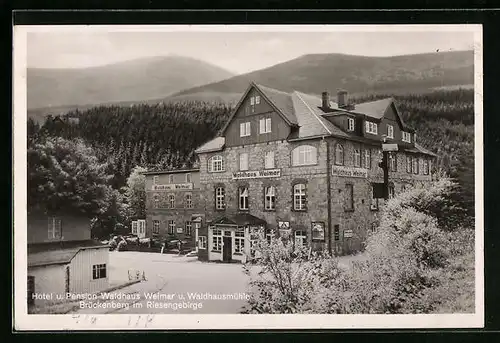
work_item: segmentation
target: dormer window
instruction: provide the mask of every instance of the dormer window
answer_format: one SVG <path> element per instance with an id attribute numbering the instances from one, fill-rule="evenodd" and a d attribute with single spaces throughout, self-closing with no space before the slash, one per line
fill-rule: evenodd
<path id="1" fill-rule="evenodd" d="M 355 120 L 352 118 L 348 118 L 348 131 L 354 131 L 355 127 Z"/>
<path id="2" fill-rule="evenodd" d="M 366 121 L 365 125 L 365 129 L 366 133 L 375 134 L 375 135 L 378 134 L 378 127 L 376 123 L 368 121 Z"/>
<path id="3" fill-rule="evenodd" d="M 411 143 L 411 136 L 409 132 L 402 131 L 402 141 L 405 142 Z"/>
<path id="4" fill-rule="evenodd" d="M 387 127 L 387 138 L 389 138 L 393 139 L 394 137 L 394 128 L 393 126 L 388 124 Z"/>
<path id="5" fill-rule="evenodd" d="M 243 122 L 245 123 L 240 123 L 240 137 L 244 137 L 252 135 L 251 134 L 251 127 L 250 122 Z"/>

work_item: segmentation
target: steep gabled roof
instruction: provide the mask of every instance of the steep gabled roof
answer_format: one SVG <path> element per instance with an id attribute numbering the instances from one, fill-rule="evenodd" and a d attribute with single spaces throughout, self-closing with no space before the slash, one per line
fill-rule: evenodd
<path id="1" fill-rule="evenodd" d="M 241 106 L 244 100 L 252 88 L 255 88 L 260 94 L 274 109 L 285 121 L 288 125 L 293 126 L 297 125 L 297 121 L 294 114 L 293 107 L 290 94 L 270 88 L 251 82 L 251 83 L 238 102 L 230 117 L 218 135 L 223 135 L 225 131 L 234 118 L 236 114 Z"/>

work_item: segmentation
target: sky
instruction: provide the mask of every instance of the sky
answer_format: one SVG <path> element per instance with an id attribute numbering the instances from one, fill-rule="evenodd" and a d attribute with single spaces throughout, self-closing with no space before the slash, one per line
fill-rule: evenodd
<path id="1" fill-rule="evenodd" d="M 110 30 L 77 30 L 66 31 L 59 29 L 27 32 L 27 67 L 46 68 L 78 68 L 108 64 L 145 57 L 175 55 L 191 57 L 211 63 L 238 74 L 260 69 L 293 59 L 305 54 L 322 53 L 338 53 L 369 56 L 390 56 L 442 51 L 473 50 L 474 39 L 472 31 L 448 30 L 394 30 L 382 32 L 367 29 L 363 32 L 339 30 L 333 28 L 319 32 L 304 31 L 290 32 L 259 31 L 255 32 L 229 32 L 183 31 L 176 32 L 146 31 L 110 32 Z"/>

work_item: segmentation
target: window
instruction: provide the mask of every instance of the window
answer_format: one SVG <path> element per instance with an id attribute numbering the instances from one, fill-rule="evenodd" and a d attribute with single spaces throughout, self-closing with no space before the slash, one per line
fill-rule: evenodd
<path id="1" fill-rule="evenodd" d="M 214 229 L 213 231 L 212 244 L 212 250 L 220 252 L 221 251 L 222 243 L 222 231 L 217 229 Z"/>
<path id="2" fill-rule="evenodd" d="M 191 175 L 192 174 L 188 173 L 186 175 L 186 183 L 191 183 Z"/>
<path id="3" fill-rule="evenodd" d="M 175 195 L 173 194 L 169 194 L 168 197 L 169 204 L 169 208 L 175 208 Z"/>
<path id="4" fill-rule="evenodd" d="M 344 208 L 346 211 L 350 211 L 354 210 L 353 188 L 353 184 L 346 184 L 345 187 L 345 196 L 344 201 L 345 199 Z"/>
<path id="5" fill-rule="evenodd" d="M 57 239 L 61 238 L 62 234 L 62 228 L 61 219 L 57 217 L 49 217 L 48 220 L 48 238 L 51 239 Z"/>
<path id="6" fill-rule="evenodd" d="M 154 185 L 158 184 L 158 176 L 153 176 L 153 183 Z"/>
<path id="7" fill-rule="evenodd" d="M 191 236 L 192 234 L 192 222 L 190 221 L 186 221 L 185 224 L 185 231 L 186 235 Z"/>
<path id="8" fill-rule="evenodd" d="M 423 174 L 425 175 L 429 175 L 429 160 L 427 159 L 423 159 Z"/>
<path id="9" fill-rule="evenodd" d="M 334 240 L 336 241 L 340 240 L 340 232 L 339 225 L 337 224 L 335 225 L 334 226 Z"/>
<path id="10" fill-rule="evenodd" d="M 239 156 L 239 167 L 240 171 L 243 171 L 248 170 L 249 166 L 248 159 L 248 153 L 241 153 Z"/>
<path id="11" fill-rule="evenodd" d="M 306 185 L 301 183 L 294 185 L 293 189 L 294 201 L 294 210 L 300 211 L 305 210 L 306 210 Z"/>
<path id="12" fill-rule="evenodd" d="M 158 234 L 159 233 L 160 225 L 160 221 L 158 220 L 153 220 L 153 232 L 154 234 Z"/>
<path id="13" fill-rule="evenodd" d="M 402 141 L 406 142 L 411 143 L 411 137 L 410 133 L 403 131 L 402 132 Z"/>
<path id="14" fill-rule="evenodd" d="M 344 150 L 342 145 L 341 144 L 337 144 L 335 148 L 335 164 L 338 165 L 343 165 L 344 163 Z"/>
<path id="15" fill-rule="evenodd" d="M 324 236 L 325 228 L 325 224 L 322 222 L 313 222 L 312 225 L 312 240 L 319 241 L 324 241 L 325 235 Z"/>
<path id="16" fill-rule="evenodd" d="M 250 136 L 251 134 L 251 124 L 250 122 L 246 122 L 244 123 L 240 123 L 240 137 Z"/>
<path id="17" fill-rule="evenodd" d="M 158 194 L 154 194 L 153 197 L 153 208 L 157 209 L 160 208 L 160 195 Z"/>
<path id="18" fill-rule="evenodd" d="M 106 278 L 106 264 L 98 264 L 92 266 L 92 270 L 93 280 L 99 279 Z"/>
<path id="19" fill-rule="evenodd" d="M 375 185 L 372 185 L 371 196 L 371 202 L 370 209 L 373 210 L 378 210 L 379 207 L 378 198 L 375 198 Z"/>
<path id="20" fill-rule="evenodd" d="M 292 151 L 292 165 L 295 166 L 309 165 L 316 164 L 317 162 L 317 150 L 315 147 L 307 145 L 303 145 L 296 148 Z"/>
<path id="21" fill-rule="evenodd" d="M 268 186 L 270 187 L 265 187 L 265 209 L 268 210 L 275 210 L 276 196 L 276 190 L 274 186 Z"/>
<path id="22" fill-rule="evenodd" d="M 243 229 L 235 232 L 235 253 L 242 253 L 244 252 L 245 242 L 245 237 Z"/>
<path id="23" fill-rule="evenodd" d="M 208 171 L 211 172 L 220 172 L 224 171 L 224 162 L 222 156 L 218 155 L 211 157 L 208 162 Z"/>
<path id="24" fill-rule="evenodd" d="M 169 183 L 172 184 L 174 183 L 174 175 L 169 175 Z"/>
<path id="25" fill-rule="evenodd" d="M 190 193 L 186 193 L 185 196 L 185 208 L 191 209 L 192 207 L 193 209 L 192 194 Z"/>
<path id="26" fill-rule="evenodd" d="M 300 230 L 297 231 L 296 230 L 294 234 L 295 238 L 295 246 L 298 248 L 305 247 L 307 243 L 306 236 L 306 231 Z"/>
<path id="27" fill-rule="evenodd" d="M 415 157 L 412 159 L 413 163 L 413 167 L 412 165 L 413 173 L 415 174 L 419 174 L 419 158 L 417 157 Z"/>
<path id="28" fill-rule="evenodd" d="M 407 173 L 412 173 L 412 157 L 410 156 L 406 156 L 406 169 Z"/>
<path id="29" fill-rule="evenodd" d="M 396 153 L 390 153 L 388 154 L 389 166 L 389 170 L 393 172 L 397 171 L 397 157 Z"/>
<path id="30" fill-rule="evenodd" d="M 366 133 L 377 134 L 378 132 L 378 128 L 377 124 L 369 121 L 366 121 L 365 123 L 365 127 Z"/>
<path id="31" fill-rule="evenodd" d="M 255 97 L 255 104 L 260 104 L 260 96 L 258 95 L 256 96 Z"/>
<path id="32" fill-rule="evenodd" d="M 268 244 L 272 244 L 273 238 L 273 234 L 272 230 L 268 229 L 266 231 L 266 240 Z"/>
<path id="33" fill-rule="evenodd" d="M 206 236 L 199 236 L 198 241 L 198 245 L 199 249 L 206 249 L 207 247 L 207 240 Z"/>
<path id="34" fill-rule="evenodd" d="M 271 118 L 262 118 L 264 119 L 260 119 L 259 123 L 260 129 L 260 134 L 269 133 L 271 132 Z"/>
<path id="35" fill-rule="evenodd" d="M 365 149 L 364 152 L 364 167 L 367 169 L 371 169 L 371 150 L 369 149 Z"/>
<path id="36" fill-rule="evenodd" d="M 255 105 L 255 97 L 252 97 L 251 96 L 250 101 L 251 106 Z"/>
<path id="37" fill-rule="evenodd" d="M 239 209 L 242 210 L 248 210 L 248 187 L 241 187 L 238 189 L 239 195 Z"/>
<path id="38" fill-rule="evenodd" d="M 216 208 L 217 210 L 221 210 L 225 209 L 225 191 L 224 187 L 218 187 L 215 189 L 216 201 Z"/>
<path id="39" fill-rule="evenodd" d="M 132 234 L 137 235 L 138 231 L 138 222 L 136 221 L 132 221 L 132 230 L 131 228 Z"/>
<path id="40" fill-rule="evenodd" d="M 355 127 L 355 122 L 353 118 L 348 118 L 348 131 L 354 131 Z"/>
<path id="41" fill-rule="evenodd" d="M 274 151 L 269 151 L 265 153 L 265 169 L 270 169 L 275 168 L 275 162 Z"/>
<path id="42" fill-rule="evenodd" d="M 361 167 L 361 151 L 359 147 L 358 148 L 354 148 L 353 154 L 354 166 L 357 167 Z"/>
<path id="43" fill-rule="evenodd" d="M 175 221 L 173 220 L 168 220 L 168 233 L 170 234 L 174 234 L 175 230 Z"/>
<path id="44" fill-rule="evenodd" d="M 388 124 L 387 127 L 387 137 L 390 138 L 394 138 L 394 128 L 393 126 Z"/>
<path id="45" fill-rule="evenodd" d="M 388 189 L 388 196 L 390 199 L 394 198 L 395 194 L 395 188 L 394 184 L 390 183 L 392 184 L 389 184 Z"/>

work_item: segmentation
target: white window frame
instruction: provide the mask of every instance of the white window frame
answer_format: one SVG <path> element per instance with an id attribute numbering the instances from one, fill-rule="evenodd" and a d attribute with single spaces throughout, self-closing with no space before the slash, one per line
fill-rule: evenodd
<path id="1" fill-rule="evenodd" d="M 354 131 L 355 129 L 355 119 L 353 118 L 347 118 L 348 120 L 348 131 Z"/>
<path id="2" fill-rule="evenodd" d="M 413 174 L 417 175 L 420 174 L 419 162 L 420 158 L 418 157 L 413 157 L 412 160 L 412 170 Z"/>
<path id="3" fill-rule="evenodd" d="M 186 180 L 186 183 L 190 183 L 192 182 L 191 179 L 191 173 L 187 173 L 185 176 Z"/>
<path id="4" fill-rule="evenodd" d="M 342 145 L 340 144 L 336 144 L 335 149 L 335 165 L 344 165 L 344 149 Z M 339 158 L 339 153 L 341 156 L 341 158 Z"/>
<path id="5" fill-rule="evenodd" d="M 264 163 L 265 165 L 265 169 L 271 169 L 275 168 L 275 156 L 274 151 L 268 151 L 266 152 L 265 153 Z"/>
<path id="6" fill-rule="evenodd" d="M 156 194 L 153 194 L 153 208 L 156 209 L 160 208 L 160 195 L 158 193 L 154 193 Z"/>
<path id="7" fill-rule="evenodd" d="M 276 187 L 274 186 L 269 186 L 265 187 L 265 200 L 264 198 L 265 206 L 265 210 L 275 210 L 276 208 Z"/>
<path id="8" fill-rule="evenodd" d="M 367 169 L 371 169 L 371 149 L 367 148 L 369 149 L 364 149 L 364 157 L 363 155 L 364 163 L 364 167 Z"/>
<path id="9" fill-rule="evenodd" d="M 185 199 L 185 208 L 191 209 L 193 208 L 192 193 L 186 193 L 184 197 Z"/>
<path id="10" fill-rule="evenodd" d="M 48 238 L 51 239 L 60 239 L 62 235 L 62 221 L 60 217 L 55 217 L 53 216 L 48 218 Z"/>
<path id="11" fill-rule="evenodd" d="M 292 166 L 298 166 L 313 165 L 317 164 L 317 148 L 313 146 L 309 145 L 301 145 L 292 150 Z"/>
<path id="12" fill-rule="evenodd" d="M 377 135 L 378 133 L 378 124 L 370 121 L 366 121 L 365 124 L 365 129 L 366 133 L 374 134 Z"/>
<path id="13" fill-rule="evenodd" d="M 170 234 L 174 234 L 175 232 L 175 220 L 168 220 L 168 233 Z"/>
<path id="14" fill-rule="evenodd" d="M 298 183 L 293 186 L 293 194 L 294 202 L 293 206 L 295 211 L 305 211 L 307 208 L 306 203 L 307 205 L 307 191 L 306 184 L 302 183 Z"/>
<path id="15" fill-rule="evenodd" d="M 240 153 L 239 156 L 239 170 L 241 171 L 245 171 L 249 170 L 249 153 L 245 153 L 247 152 L 243 153 Z"/>
<path id="16" fill-rule="evenodd" d="M 306 247 L 307 245 L 307 232 L 304 230 L 296 230 L 294 233 L 294 242 L 296 247 Z"/>
<path id="17" fill-rule="evenodd" d="M 132 221 L 131 226 L 131 232 L 133 235 L 137 235 L 138 233 L 138 221 Z"/>
<path id="18" fill-rule="evenodd" d="M 390 152 L 388 155 L 389 171 L 394 172 L 398 171 L 397 170 L 397 153 L 393 152 Z"/>
<path id="19" fill-rule="evenodd" d="M 158 183 L 159 176 L 155 175 L 157 176 L 153 176 L 153 185 L 159 184 Z"/>
<path id="20" fill-rule="evenodd" d="M 156 219 L 155 218 L 152 222 L 153 226 L 152 224 L 152 232 L 155 234 L 159 234 L 160 228 L 160 221 Z"/>
<path id="21" fill-rule="evenodd" d="M 413 172 L 413 165 L 412 156 L 408 155 L 406 157 L 406 172 L 410 174 L 414 173 Z"/>
<path id="22" fill-rule="evenodd" d="M 212 250 L 218 252 L 222 252 L 222 230 L 218 229 L 213 229 L 212 232 Z"/>
<path id="23" fill-rule="evenodd" d="M 168 204 L 170 209 L 174 209 L 175 207 L 175 194 L 171 193 L 169 194 L 168 195 Z"/>
<path id="24" fill-rule="evenodd" d="M 205 249 L 203 250 L 207 249 L 207 237 L 205 236 L 199 236 L 198 239 L 198 248 L 201 249 Z"/>
<path id="25" fill-rule="evenodd" d="M 238 208 L 241 210 L 248 210 L 249 208 L 249 188 L 248 186 L 238 187 Z"/>
<path id="26" fill-rule="evenodd" d="M 429 175 L 430 173 L 430 164 L 428 159 L 424 158 L 423 161 L 423 174 L 425 175 Z"/>
<path id="27" fill-rule="evenodd" d="M 168 179 L 169 184 L 174 184 L 174 175 L 170 174 L 169 177 L 169 181 Z"/>
<path id="28" fill-rule="evenodd" d="M 260 104 L 260 97 L 261 96 L 257 95 L 255 97 L 255 104 Z"/>
<path id="29" fill-rule="evenodd" d="M 393 184 L 389 184 L 388 187 L 388 198 L 390 199 L 394 198 L 395 194 L 395 185 Z"/>
<path id="30" fill-rule="evenodd" d="M 211 157 L 210 157 L 208 161 L 208 172 L 224 172 L 225 170 L 224 158 L 220 155 L 215 155 Z"/>
<path id="31" fill-rule="evenodd" d="M 251 97 L 250 98 L 250 105 L 253 106 L 255 105 L 255 97 L 253 96 Z"/>
<path id="32" fill-rule="evenodd" d="M 94 264 L 96 265 L 92 265 L 92 280 L 105 279 L 107 278 L 107 268 L 106 264 Z"/>
<path id="33" fill-rule="evenodd" d="M 186 221 L 185 224 L 185 231 L 186 235 L 191 236 L 192 236 L 192 221 Z"/>
<path id="34" fill-rule="evenodd" d="M 216 208 L 217 210 L 221 210 L 225 209 L 225 187 L 222 187 L 220 186 L 215 188 L 215 192 Z"/>
<path id="35" fill-rule="evenodd" d="M 251 123 L 249 122 L 242 122 L 244 123 L 240 123 L 240 137 L 246 137 L 251 135 Z"/>
<path id="36" fill-rule="evenodd" d="M 387 124 L 387 138 L 389 138 L 393 139 L 394 137 L 394 129 L 393 125 Z"/>
<path id="37" fill-rule="evenodd" d="M 244 253 L 245 245 L 245 234 L 244 230 L 237 230 L 236 232 L 235 230 L 234 245 L 234 252 L 237 253 L 241 254 Z"/>
<path id="38" fill-rule="evenodd" d="M 402 141 L 404 142 L 411 143 L 411 134 L 409 132 L 403 131 L 402 132 Z"/>
<path id="39" fill-rule="evenodd" d="M 359 147 L 354 147 L 353 154 L 353 161 L 354 167 L 356 167 L 360 168 L 361 166 L 361 148 Z"/>
<path id="40" fill-rule="evenodd" d="M 272 133 L 272 123 L 271 118 L 263 118 L 259 120 L 259 128 L 260 134 Z"/>

